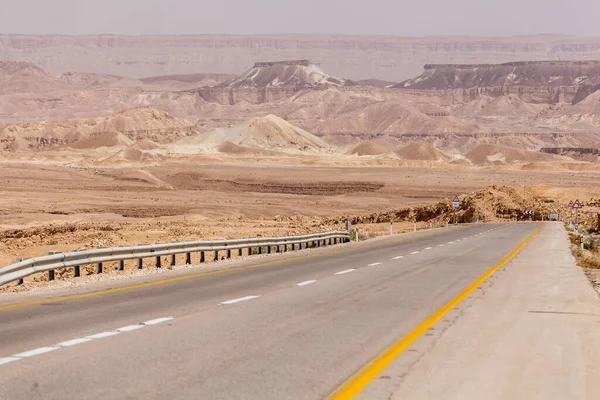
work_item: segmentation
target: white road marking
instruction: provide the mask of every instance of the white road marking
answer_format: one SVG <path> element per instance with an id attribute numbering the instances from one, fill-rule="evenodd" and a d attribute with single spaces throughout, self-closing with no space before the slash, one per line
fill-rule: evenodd
<path id="1" fill-rule="evenodd" d="M 173 317 L 162 317 L 164 318 L 159 318 L 135 325 L 130 325 L 111 331 L 102 332 L 97 334 L 91 335 L 62 342 L 52 346 L 42 347 L 13 355 L 14 356 L 0 358 L 0 365 L 6 364 L 26 358 L 44 354 L 56 350 L 88 342 L 95 339 L 99 339 L 117 335 L 123 332 L 130 332 L 144 327 L 147 325 L 154 325 L 159 323 L 168 321 L 173 319 Z"/>
<path id="2" fill-rule="evenodd" d="M 410 253 L 412 255 L 417 254 L 420 252 L 418 251 L 414 251 Z"/>
<path id="3" fill-rule="evenodd" d="M 59 347 L 54 347 L 48 346 L 50 347 L 42 347 L 24 352 L 17 354 L 16 353 L 13 357 L 23 358 L 30 357 L 43 354 L 59 349 Z"/>
<path id="4" fill-rule="evenodd" d="M 393 257 L 392 260 L 396 260 L 401 259 L 404 257 L 402 256 L 395 256 L 397 257 Z"/>
<path id="5" fill-rule="evenodd" d="M 295 285 L 300 287 L 308 285 L 316 282 L 316 280 L 307 280 L 309 281 L 305 281 L 297 284 Z"/>
<path id="6" fill-rule="evenodd" d="M 115 330 L 116 331 L 109 331 L 96 334 L 92 335 L 86 336 L 86 338 L 91 339 L 99 339 L 117 335 L 121 333 L 119 332 Z"/>
<path id="7" fill-rule="evenodd" d="M 368 265 L 369 267 L 374 266 L 380 265 L 383 263 L 381 262 L 375 262 L 377 263 L 373 263 Z"/>
<path id="8" fill-rule="evenodd" d="M 335 275 L 340 275 L 356 271 L 356 269 L 349 269 L 347 270 L 346 270 L 335 273 Z"/>
<path id="9" fill-rule="evenodd" d="M 452 241 L 450 242 L 446 243 L 448 244 L 453 244 L 455 242 Z"/>
<path id="10" fill-rule="evenodd" d="M 142 322 L 142 325 L 154 325 L 169 321 L 175 318 L 170 316 L 168 317 L 164 317 L 151 320 L 144 322 Z"/>
<path id="11" fill-rule="evenodd" d="M 219 303 L 222 305 L 228 305 L 246 301 L 260 297 L 260 295 L 250 295 L 252 296 L 247 296 L 240 298 L 230 300 Z"/>
<path id="12" fill-rule="evenodd" d="M 438 247 L 442 247 L 445 245 L 443 244 L 439 244 Z"/>
<path id="13" fill-rule="evenodd" d="M 4 358 L 0 358 L 0 365 L 3 365 L 12 362 L 20 360 L 20 358 L 16 357 L 6 357 Z"/>
<path id="14" fill-rule="evenodd" d="M 467 238 L 466 237 L 461 240 L 466 240 Z"/>
<path id="15" fill-rule="evenodd" d="M 143 328 L 147 325 L 137 324 L 135 325 L 131 325 L 116 329 L 118 330 L 116 331 L 123 332 L 128 332 Z"/>
<path id="16" fill-rule="evenodd" d="M 432 247 L 428 247 L 423 250 L 430 250 L 434 248 Z"/>
<path id="17" fill-rule="evenodd" d="M 55 346 L 62 347 L 68 347 L 83 343 L 85 343 L 90 341 L 93 339 L 87 338 L 78 338 L 76 339 L 75 339 L 59 343 Z"/>

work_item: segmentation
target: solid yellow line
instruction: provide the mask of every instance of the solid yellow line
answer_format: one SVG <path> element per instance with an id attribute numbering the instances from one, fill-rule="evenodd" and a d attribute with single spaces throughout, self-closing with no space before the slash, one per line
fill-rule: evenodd
<path id="1" fill-rule="evenodd" d="M 437 232 L 415 235 L 410 237 L 382 243 L 367 244 L 346 249 L 341 249 L 323 253 L 300 256 L 251 265 L 237 267 L 233 267 L 225 269 L 192 274 L 146 283 L 88 293 L 53 298 L 36 300 L 0 306 L 0 310 L 40 304 L 50 303 L 97 296 L 136 289 L 161 285 L 187 279 L 249 269 L 261 267 L 315 257 L 341 253 L 393 243 L 397 243 L 442 233 L 444 232 Z"/>
<path id="2" fill-rule="evenodd" d="M 517 254 L 522 247 L 533 237 L 536 235 L 543 225 L 542 222 L 531 234 L 506 256 L 495 265 L 489 269 L 455 297 L 442 307 L 428 317 L 418 325 L 410 332 L 370 361 L 348 379 L 326 398 L 332 400 L 345 400 L 354 398 L 359 392 L 410 345 L 424 333 L 450 310 L 453 308 L 465 298 L 496 270 Z"/>

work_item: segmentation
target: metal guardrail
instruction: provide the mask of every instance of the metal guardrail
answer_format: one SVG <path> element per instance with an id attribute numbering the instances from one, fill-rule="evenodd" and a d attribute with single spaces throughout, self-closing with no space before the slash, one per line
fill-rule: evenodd
<path id="1" fill-rule="evenodd" d="M 200 263 L 205 261 L 205 252 L 213 252 L 216 260 L 219 251 L 227 251 L 227 258 L 231 257 L 231 250 L 238 250 L 238 256 L 243 255 L 242 249 L 248 249 L 248 255 L 252 255 L 252 249 L 257 248 L 257 254 L 263 254 L 263 248 L 269 254 L 274 246 L 278 253 L 283 245 L 283 251 L 287 251 L 290 245 L 292 251 L 310 247 L 317 247 L 347 242 L 351 239 L 348 231 L 333 231 L 313 234 L 281 237 L 255 238 L 206 241 L 175 242 L 171 243 L 108 248 L 68 252 L 52 253 L 46 256 L 22 259 L 14 264 L 0 268 L 0 286 L 16 281 L 22 282 L 23 278 L 36 273 L 48 272 L 48 280 L 54 280 L 54 270 L 64 268 L 73 268 L 75 278 L 80 276 L 80 266 L 96 264 L 96 273 L 102 273 L 103 268 L 102 264 L 106 262 L 119 262 L 118 269 L 123 270 L 125 260 L 138 259 L 137 268 L 143 268 L 143 258 L 156 257 L 155 267 L 161 268 L 161 256 L 171 256 L 171 265 L 176 265 L 176 254 L 186 254 L 186 264 L 191 264 L 191 253 L 200 252 Z"/>

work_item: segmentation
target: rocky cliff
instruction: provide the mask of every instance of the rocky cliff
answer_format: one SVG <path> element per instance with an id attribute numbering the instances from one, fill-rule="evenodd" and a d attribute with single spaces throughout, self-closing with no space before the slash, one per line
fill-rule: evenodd
<path id="1" fill-rule="evenodd" d="M 397 88 L 426 89 L 466 89 L 486 87 L 501 87 L 510 86 L 533 87 L 555 87 L 566 86 L 595 85 L 600 83 L 600 61 L 593 60 L 591 61 L 549 61 L 527 62 L 512 62 L 500 64 L 431 64 L 425 65 L 423 73 L 417 77 L 405 81 L 393 86 Z"/>
<path id="2" fill-rule="evenodd" d="M 279 36 L 211 35 L 151 36 L 129 36 L 107 35 L 71 36 L 0 35 L 0 58 L 30 62 L 54 74 L 58 74 L 70 71 L 99 73 L 133 77 L 211 72 L 238 74 L 245 70 L 249 62 L 309 58 L 319 62 L 322 68 L 332 74 L 352 79 L 378 78 L 397 82 L 419 74 L 425 63 L 495 63 L 524 60 L 581 60 L 600 59 L 600 38 L 543 35 L 512 37 L 424 37 L 420 38 L 381 36 L 349 36 L 283 35 Z"/>

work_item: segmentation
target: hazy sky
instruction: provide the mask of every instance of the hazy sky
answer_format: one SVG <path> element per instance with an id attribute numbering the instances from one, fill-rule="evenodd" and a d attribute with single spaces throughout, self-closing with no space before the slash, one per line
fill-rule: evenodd
<path id="1" fill-rule="evenodd" d="M 412 36 L 435 35 L 509 35 L 551 33 L 600 36 L 600 0 L 361 0 L 101 0 L 0 0 L 0 33 L 73 34 L 111 33 L 118 34 L 192 34 L 197 33 L 240 34 L 321 33 L 337 34 L 378 34 Z"/>

